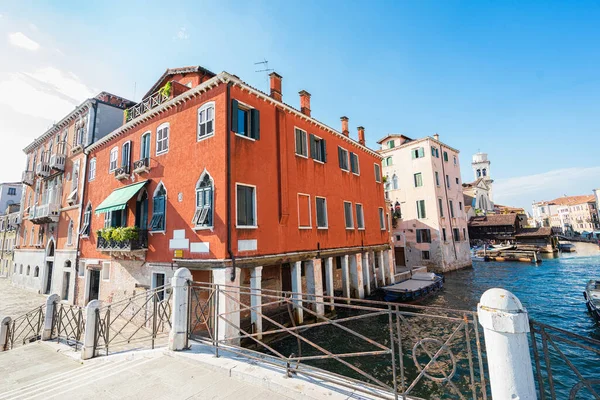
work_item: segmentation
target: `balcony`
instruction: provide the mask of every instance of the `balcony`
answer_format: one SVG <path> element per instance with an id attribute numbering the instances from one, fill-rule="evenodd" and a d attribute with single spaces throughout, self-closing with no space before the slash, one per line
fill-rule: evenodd
<path id="1" fill-rule="evenodd" d="M 106 239 L 100 232 L 97 236 L 97 248 L 100 252 L 107 253 L 116 258 L 122 258 L 143 259 L 145 258 L 145 254 L 148 248 L 148 231 L 136 229 L 137 230 L 132 231 L 136 233 L 134 238 L 129 238 L 119 241 L 112 239 Z"/>
<path id="2" fill-rule="evenodd" d="M 31 186 L 33 185 L 34 176 L 34 172 L 32 171 L 24 171 L 22 174 L 22 183 L 26 185 Z"/>
<path id="3" fill-rule="evenodd" d="M 155 108 L 190 89 L 190 88 L 176 81 L 172 81 L 166 83 L 161 89 L 141 101 L 141 102 L 130 108 L 125 110 L 125 121 L 126 123 L 138 117 Z"/>
<path id="4" fill-rule="evenodd" d="M 60 213 L 60 204 L 56 203 L 49 203 L 36 206 L 30 207 L 29 219 L 32 223 L 37 224 L 42 224 L 58 222 Z"/>
<path id="5" fill-rule="evenodd" d="M 46 177 L 50 175 L 50 167 L 48 163 L 44 161 L 40 161 L 36 166 L 35 174 L 39 177 Z"/>
<path id="6" fill-rule="evenodd" d="M 71 150 L 72 155 L 78 154 L 78 153 L 82 152 L 83 148 L 83 144 L 79 143 L 78 144 L 74 144 L 74 145 Z"/>
<path id="7" fill-rule="evenodd" d="M 133 172 L 138 174 L 150 172 L 150 159 L 148 158 L 144 158 L 134 162 L 133 167 Z"/>
<path id="8" fill-rule="evenodd" d="M 116 169 L 115 172 L 115 178 L 119 180 L 128 179 L 130 175 L 129 172 L 129 165 L 127 165 Z"/>
<path id="9" fill-rule="evenodd" d="M 66 160 L 66 146 L 65 142 L 60 142 L 57 146 L 57 152 L 51 155 L 50 160 L 50 168 L 54 170 L 60 171 L 64 171 L 65 164 Z"/>

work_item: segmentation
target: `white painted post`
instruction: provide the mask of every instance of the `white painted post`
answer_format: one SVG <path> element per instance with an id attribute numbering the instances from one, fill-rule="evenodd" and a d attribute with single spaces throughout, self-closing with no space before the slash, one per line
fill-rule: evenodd
<path id="1" fill-rule="evenodd" d="M 83 337 L 83 344 L 81 354 L 81 359 L 84 360 L 89 359 L 94 357 L 94 346 L 96 323 L 96 311 L 100 306 L 100 300 L 93 300 L 88 303 L 84 313 L 86 321 L 85 322 L 85 329 Z"/>
<path id="2" fill-rule="evenodd" d="M 217 340 L 221 341 L 228 340 L 235 345 L 239 344 L 240 339 L 230 339 L 239 336 L 240 320 L 240 296 L 239 289 L 240 275 L 241 271 L 236 266 L 235 277 L 233 283 L 230 278 L 233 272 L 232 267 L 213 269 L 213 283 L 220 285 L 219 289 L 218 300 L 219 307 L 217 311 L 220 316 L 218 319 L 218 335 Z"/>
<path id="3" fill-rule="evenodd" d="M 321 259 L 314 259 L 307 262 L 306 261 L 305 272 L 307 287 L 307 292 L 311 295 L 310 298 L 314 303 L 313 311 L 314 311 L 319 315 L 324 315 L 323 293 L 322 270 Z"/>
<path id="4" fill-rule="evenodd" d="M 342 279 L 343 297 L 346 298 L 350 298 L 350 285 L 349 262 L 349 255 L 345 255 L 341 257 L 342 275 Z"/>
<path id="5" fill-rule="evenodd" d="M 354 254 L 349 256 L 350 266 L 351 288 L 351 293 L 352 297 L 360 299 L 364 298 L 364 292 L 362 266 L 361 254 Z"/>
<path id="6" fill-rule="evenodd" d="M 366 253 L 362 253 L 363 283 L 364 283 L 365 293 L 368 297 L 371 293 L 371 274 L 370 269 L 371 261 L 369 256 L 369 252 L 364 252 Z"/>
<path id="7" fill-rule="evenodd" d="M 251 309 L 252 307 L 251 316 L 251 322 L 254 326 L 257 339 L 262 339 L 262 300 L 261 296 L 262 282 L 262 266 L 258 266 L 251 269 L 251 276 L 250 280 L 251 292 Z"/>
<path id="8" fill-rule="evenodd" d="M 334 287 L 333 264 L 333 257 L 329 257 L 325 259 L 326 279 L 326 292 L 329 297 L 328 302 L 329 300 L 331 310 L 335 309 L 334 308 L 334 298 L 333 300 L 334 292 Z"/>
<path id="9" fill-rule="evenodd" d="M 497 399 L 509 399 L 532 400 L 537 399 L 528 342 L 529 322 L 528 313 L 517 297 L 507 290 L 498 288 L 493 288 L 486 291 L 482 296 L 478 305 L 478 313 L 479 321 L 484 329 L 486 351 L 492 398 Z"/>
<path id="10" fill-rule="evenodd" d="M 44 326 L 41 337 L 41 340 L 50 340 L 51 338 L 54 313 L 56 306 L 61 300 L 60 296 L 57 294 L 50 294 L 46 300 L 45 314 L 44 319 Z"/>
<path id="11" fill-rule="evenodd" d="M 374 282 L 375 288 L 378 288 L 379 286 L 377 271 L 376 253 L 373 251 L 369 251 L 369 258 L 371 267 L 371 271 L 370 272 Z"/>
<path id="12" fill-rule="evenodd" d="M 169 349 L 175 351 L 180 351 L 186 349 L 187 335 L 187 320 L 189 316 L 188 291 L 188 281 L 192 281 L 192 273 L 186 268 L 179 268 L 175 273 L 171 281 L 172 291 L 171 329 L 169 335 Z"/>
<path id="13" fill-rule="evenodd" d="M 387 269 L 384 258 L 384 253 L 383 251 L 379 251 L 375 253 L 378 258 L 379 269 L 380 275 L 381 286 L 385 286 L 386 284 L 386 269 Z"/>
<path id="14" fill-rule="evenodd" d="M 5 350 L 5 346 L 7 342 L 8 337 L 8 328 L 12 321 L 11 317 L 7 316 L 0 319 L 0 352 L 1 352 Z"/>
<path id="15" fill-rule="evenodd" d="M 301 275 L 302 261 L 298 261 L 291 264 L 291 279 L 292 287 L 293 297 L 293 301 L 296 319 L 297 324 L 303 324 L 303 318 L 302 299 L 302 282 Z"/>
<path id="16" fill-rule="evenodd" d="M 390 250 L 384 251 L 384 257 L 385 267 L 388 268 L 388 283 L 391 284 L 395 283 L 395 266 L 393 254 L 391 248 Z"/>

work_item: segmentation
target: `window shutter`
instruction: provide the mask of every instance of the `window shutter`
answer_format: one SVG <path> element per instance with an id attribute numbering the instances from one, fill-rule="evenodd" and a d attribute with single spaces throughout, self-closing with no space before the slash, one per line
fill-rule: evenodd
<path id="1" fill-rule="evenodd" d="M 343 168 L 343 152 L 341 148 L 339 146 L 338 148 L 338 155 L 339 167 L 342 168 Z"/>
<path id="2" fill-rule="evenodd" d="M 238 131 L 238 101 L 234 99 L 232 99 L 231 104 L 231 119 L 232 131 L 237 133 Z"/>
<path id="3" fill-rule="evenodd" d="M 415 159 L 417 156 L 417 150 L 413 150 L 411 151 L 412 157 L 412 159 Z"/>
<path id="4" fill-rule="evenodd" d="M 255 109 L 250 110 L 251 118 L 250 116 L 251 122 L 251 137 L 255 139 L 255 140 L 259 140 L 260 138 L 260 114 L 259 110 Z"/>
<path id="5" fill-rule="evenodd" d="M 323 162 L 327 162 L 327 157 L 326 144 L 326 140 L 324 139 L 321 140 L 322 152 L 322 160 Z"/>
<path id="6" fill-rule="evenodd" d="M 419 153 L 419 157 L 424 157 L 424 148 L 419 148 L 418 153 Z"/>
<path id="7" fill-rule="evenodd" d="M 316 146 L 315 140 L 315 136 L 312 134 L 310 134 L 310 157 L 314 159 L 316 155 L 316 149 L 315 144 Z"/>

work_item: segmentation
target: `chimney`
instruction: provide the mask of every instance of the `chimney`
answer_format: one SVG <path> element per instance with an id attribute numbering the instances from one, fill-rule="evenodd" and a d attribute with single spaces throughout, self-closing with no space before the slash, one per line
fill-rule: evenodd
<path id="1" fill-rule="evenodd" d="M 343 115 L 340 119 L 342 123 L 342 134 L 346 135 L 344 136 L 349 136 L 348 123 L 348 117 L 344 116 Z"/>
<path id="2" fill-rule="evenodd" d="M 278 101 L 282 101 L 282 76 L 276 73 L 277 72 L 273 72 L 269 74 L 270 80 L 270 97 Z"/>
<path id="3" fill-rule="evenodd" d="M 360 126 L 357 128 L 358 132 L 358 141 L 361 145 L 365 146 L 365 142 L 364 127 Z"/>
<path id="4" fill-rule="evenodd" d="M 310 117 L 311 115 L 310 103 L 310 99 L 311 95 L 307 91 L 303 90 L 299 92 L 300 98 L 300 104 L 301 112 L 306 115 Z"/>
<path id="5" fill-rule="evenodd" d="M 436 132 L 433 136 L 434 139 L 438 141 L 439 141 L 439 134 L 437 133 Z"/>

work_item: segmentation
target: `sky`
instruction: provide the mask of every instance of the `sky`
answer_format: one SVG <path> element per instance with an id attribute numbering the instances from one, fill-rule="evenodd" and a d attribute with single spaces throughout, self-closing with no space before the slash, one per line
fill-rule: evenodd
<path id="1" fill-rule="evenodd" d="M 489 153 L 495 203 L 530 208 L 532 202 L 568 195 L 591 194 L 600 184 L 600 71 L 600 3 L 596 1 L 561 2 L 491 1 L 305 1 L 301 2 L 267 1 L 106 1 L 100 2 L 0 0 L 0 138 L 0 181 L 19 181 L 26 162 L 22 149 L 86 99 L 104 90 L 137 101 L 167 68 L 199 64 L 216 73 L 226 71 L 267 92 L 268 78 L 259 61 L 268 60 L 268 66 L 283 76 L 283 101 L 299 107 L 298 90 L 310 91 L 312 116 L 339 130 L 341 115 L 349 116 L 352 136 L 360 124 L 366 128 L 367 145 L 377 149 L 376 141 L 388 133 L 400 133 L 417 138 L 439 133 L 441 141 L 460 150 L 463 182 L 472 182 L 471 156 L 478 151 Z"/>

